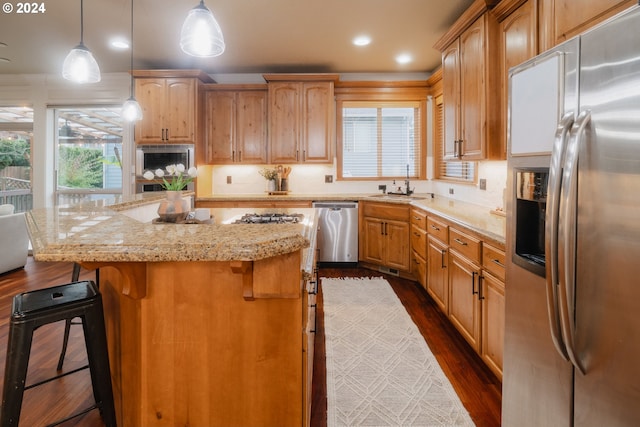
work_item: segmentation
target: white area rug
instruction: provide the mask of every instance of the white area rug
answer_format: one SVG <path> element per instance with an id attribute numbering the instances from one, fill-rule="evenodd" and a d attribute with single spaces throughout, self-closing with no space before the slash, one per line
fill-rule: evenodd
<path id="1" fill-rule="evenodd" d="M 322 285 L 325 319 L 327 387 L 327 427 L 344 426 L 473 426 L 471 419 L 425 342 L 423 337 L 387 281 L 381 278 L 348 278 L 342 279 L 322 278 Z"/>

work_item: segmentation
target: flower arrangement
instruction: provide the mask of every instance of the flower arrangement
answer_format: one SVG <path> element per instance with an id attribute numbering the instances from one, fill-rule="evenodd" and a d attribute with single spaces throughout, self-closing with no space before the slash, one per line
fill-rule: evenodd
<path id="1" fill-rule="evenodd" d="M 263 168 L 259 173 L 267 180 L 275 180 L 277 177 L 278 172 L 276 168 L 272 169 L 267 168 Z"/>
<path id="2" fill-rule="evenodd" d="M 162 186 L 168 191 L 180 191 L 187 185 L 192 182 L 197 175 L 197 169 L 194 167 L 189 168 L 185 175 L 185 166 L 182 164 L 174 164 L 166 166 L 166 171 L 158 168 L 155 172 L 151 171 L 145 171 L 143 177 L 148 180 L 152 180 L 156 178 L 162 178 L 163 181 Z M 167 180 L 166 176 L 171 177 L 171 179 Z"/>

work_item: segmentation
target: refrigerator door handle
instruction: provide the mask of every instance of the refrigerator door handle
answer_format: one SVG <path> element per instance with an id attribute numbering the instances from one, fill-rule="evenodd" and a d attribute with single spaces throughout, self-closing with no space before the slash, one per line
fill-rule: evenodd
<path id="1" fill-rule="evenodd" d="M 566 113 L 558 124 L 556 132 L 550 164 L 546 207 L 545 230 L 546 278 L 547 308 L 552 340 L 557 351 L 565 360 L 570 361 L 562 337 L 560 315 L 558 304 L 558 287 L 559 283 L 558 274 L 558 219 L 561 182 L 562 163 L 563 163 L 567 137 L 573 123 L 573 113 Z"/>
<path id="2" fill-rule="evenodd" d="M 566 152 L 562 181 L 562 189 L 559 214 L 562 219 L 558 224 L 558 233 L 560 292 L 560 314 L 563 337 L 569 358 L 574 366 L 584 375 L 586 371 L 576 353 L 575 344 L 575 303 L 576 281 L 576 233 L 577 211 L 577 183 L 578 174 L 577 170 L 580 147 L 582 145 L 586 127 L 590 122 L 591 115 L 589 110 L 581 112 L 572 128 L 570 139 Z"/>

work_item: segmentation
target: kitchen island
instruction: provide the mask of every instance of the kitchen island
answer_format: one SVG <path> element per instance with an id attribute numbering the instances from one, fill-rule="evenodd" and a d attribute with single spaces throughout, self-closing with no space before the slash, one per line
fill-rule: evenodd
<path id="1" fill-rule="evenodd" d="M 309 288 L 312 276 L 316 227 L 314 209 L 294 209 L 304 215 L 304 220 L 294 224 L 233 224 L 234 220 L 248 209 L 212 209 L 214 224 L 159 224 L 135 220 L 128 212 L 159 202 L 156 194 L 135 196 L 129 200 L 120 200 L 108 206 L 96 203 L 33 210 L 26 215 L 36 261 L 74 261 L 89 269 L 100 269 L 100 289 L 103 297 L 116 410 L 120 426 L 268 426 L 304 426 L 308 417 L 310 334 Z"/>

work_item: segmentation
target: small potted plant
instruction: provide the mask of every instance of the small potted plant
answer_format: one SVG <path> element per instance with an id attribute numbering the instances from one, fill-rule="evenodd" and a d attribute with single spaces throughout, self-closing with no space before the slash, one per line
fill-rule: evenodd
<path id="1" fill-rule="evenodd" d="M 259 172 L 267 181 L 267 191 L 275 191 L 276 189 L 277 169 L 264 168 Z"/>

